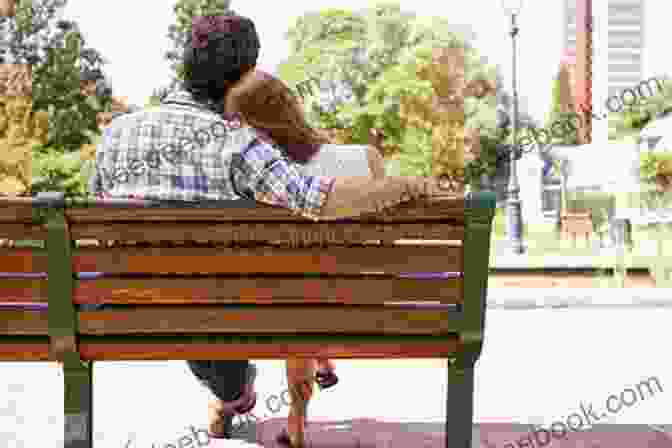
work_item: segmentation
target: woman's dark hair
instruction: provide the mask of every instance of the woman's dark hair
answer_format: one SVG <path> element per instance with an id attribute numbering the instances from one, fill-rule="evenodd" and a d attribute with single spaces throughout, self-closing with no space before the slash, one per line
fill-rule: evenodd
<path id="1" fill-rule="evenodd" d="M 223 19 L 236 25 L 224 30 L 219 29 L 211 24 L 209 29 L 207 24 L 203 26 L 195 22 L 194 27 L 201 27 L 189 35 L 184 50 L 183 62 L 184 66 L 184 88 L 191 93 L 197 101 L 209 102 L 218 109 L 230 86 L 256 65 L 259 53 L 260 45 L 259 38 L 254 23 L 248 18 L 240 16 L 226 16 L 213 19 Z M 202 43 L 193 46 L 196 32 L 207 35 L 207 46 Z"/>
<path id="2" fill-rule="evenodd" d="M 329 139 L 322 133 L 310 126 L 296 97 L 284 82 L 266 73 L 256 70 L 251 77 L 231 90 L 226 100 L 226 108 L 228 112 L 240 114 L 247 125 L 260 131 L 281 147 L 292 160 L 301 163 L 306 163 L 318 152 L 321 145 L 329 143 Z"/>

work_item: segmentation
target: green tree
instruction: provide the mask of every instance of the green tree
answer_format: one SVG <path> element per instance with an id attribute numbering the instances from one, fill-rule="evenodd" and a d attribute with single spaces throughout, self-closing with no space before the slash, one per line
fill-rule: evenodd
<path id="1" fill-rule="evenodd" d="M 616 109 L 615 113 L 610 113 L 609 120 L 610 126 L 609 139 L 617 139 L 622 136 L 636 134 L 659 115 L 669 113 L 672 108 L 672 83 L 668 77 L 655 77 L 645 81 L 638 85 L 630 87 L 635 94 L 635 98 L 623 91 L 610 99 L 611 108 Z"/>
<path id="2" fill-rule="evenodd" d="M 553 81 L 552 102 L 552 107 L 547 121 L 546 130 L 550 132 L 551 136 L 551 143 L 570 145 L 574 145 L 578 143 L 578 135 L 577 129 L 581 122 L 577 122 L 577 118 L 581 118 L 574 112 L 566 112 L 562 110 L 562 94 L 563 88 L 562 84 L 566 77 L 561 71 Z M 562 123 L 564 130 L 561 136 L 557 136 L 557 126 L 552 126 L 557 123 Z"/>
<path id="3" fill-rule="evenodd" d="M 385 136 L 385 144 L 400 148 L 399 171 L 405 175 L 428 175 L 431 164 L 431 126 L 404 126 L 400 108 L 402 98 L 410 96 L 429 98 L 434 94 L 431 83 L 418 78 L 418 71 L 431 62 L 432 48 L 455 46 L 464 47 L 466 52 L 466 81 L 477 79 L 494 79 L 496 75 L 494 67 L 486 66 L 477 50 L 470 45 L 468 38 L 442 17 L 420 17 L 413 13 L 402 11 L 398 3 L 388 1 L 357 12 L 345 9 L 328 9 L 304 14 L 296 20 L 285 35 L 290 44 L 290 57 L 279 66 L 279 76 L 291 85 L 295 85 L 305 79 L 314 78 L 320 80 L 319 90 L 303 99 L 308 117 L 314 125 L 324 128 L 343 128 L 351 130 L 351 143 L 368 144 L 370 128 L 381 129 Z M 503 137 L 496 132 L 496 98 L 491 96 L 479 99 L 466 98 L 465 111 L 468 126 L 480 128 L 483 150 L 493 153 L 493 171 L 494 167 L 494 143 Z"/>
<path id="4" fill-rule="evenodd" d="M 176 18 L 176 22 L 169 26 L 167 37 L 173 42 L 172 49 L 166 52 L 164 58 L 170 62 L 170 67 L 174 74 L 171 80 L 170 87 L 173 88 L 179 84 L 184 78 L 183 67 L 181 61 L 184 47 L 191 32 L 192 17 L 198 16 L 232 15 L 236 14 L 230 8 L 231 0 L 178 0 L 173 7 Z"/>
<path id="5" fill-rule="evenodd" d="M 95 119 L 99 112 L 108 111 L 111 103 L 111 89 L 101 68 L 106 62 L 98 51 L 87 46 L 84 38 L 76 22 L 56 19 L 57 10 L 65 6 L 67 0 L 19 0 L 17 4 L 16 17 L 0 18 L 0 63 L 32 64 L 32 93 L 33 111 L 44 110 L 50 113 L 48 143 L 33 149 L 33 180 L 31 188 L 33 194 L 46 189 L 55 189 L 74 194 L 84 193 L 84 185 L 80 177 L 78 162 L 78 151 L 82 145 L 94 142 L 100 133 Z M 96 96 L 84 96 L 81 91 L 82 74 L 87 80 L 96 81 Z"/>
<path id="6" fill-rule="evenodd" d="M 83 144 L 90 143 L 98 132 L 96 121 L 97 113 L 106 110 L 111 102 L 111 92 L 101 69 L 106 62 L 98 51 L 87 46 L 84 38 L 76 22 L 56 19 L 56 11 L 65 5 L 67 0 L 22 0 L 17 3 L 16 17 L 0 19 L 0 35 L 4 36 L 5 51 L 0 62 L 32 64 L 33 110 L 45 110 L 50 112 L 49 147 L 55 147 L 62 151 L 75 151 Z M 80 90 L 80 80 L 83 73 L 87 74 L 96 73 L 98 81 L 97 97 L 85 97 Z"/>

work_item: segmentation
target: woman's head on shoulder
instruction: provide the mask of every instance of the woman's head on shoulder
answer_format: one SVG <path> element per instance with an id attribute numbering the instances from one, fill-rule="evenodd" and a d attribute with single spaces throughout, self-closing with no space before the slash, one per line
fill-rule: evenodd
<path id="1" fill-rule="evenodd" d="M 283 81 L 272 75 L 261 70 L 252 70 L 230 89 L 225 99 L 225 109 L 227 113 L 239 115 L 247 125 L 263 132 L 284 149 L 293 160 L 304 163 L 311 159 L 316 153 L 321 145 L 329 142 L 328 138 L 320 132 L 310 126 L 305 117 L 302 106 L 292 91 Z"/>

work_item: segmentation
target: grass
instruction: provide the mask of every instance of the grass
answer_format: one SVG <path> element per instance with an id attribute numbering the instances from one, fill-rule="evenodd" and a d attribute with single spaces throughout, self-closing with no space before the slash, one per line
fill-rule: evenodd
<path id="1" fill-rule="evenodd" d="M 639 256 L 646 259 L 646 263 L 658 285 L 665 288 L 672 288 L 672 224 L 666 224 L 664 225 L 633 226 L 633 239 L 640 248 L 640 253 L 644 252 L 642 247 L 647 245 L 647 253 Z"/>
<path id="2" fill-rule="evenodd" d="M 614 277 L 604 274 L 595 276 L 602 287 L 622 287 L 625 268 L 648 268 L 656 281 L 658 287 L 667 288 L 672 288 L 672 224 L 656 226 L 632 226 L 633 249 L 627 249 L 623 255 L 601 255 L 592 247 L 586 246 L 584 242 L 577 243 L 577 247 L 573 247 L 569 242 L 561 241 L 553 224 L 525 224 L 523 240 L 526 246 L 525 260 L 530 267 L 543 267 L 548 265 L 548 257 L 563 256 L 571 256 L 590 257 L 591 262 L 595 267 L 603 269 L 615 268 L 617 272 Z M 497 209 L 493 223 L 493 242 L 499 240 L 506 240 L 506 218 L 504 209 Z M 492 250 L 491 264 L 496 265 L 497 254 Z"/>
<path id="3" fill-rule="evenodd" d="M 492 234 L 495 239 L 504 239 L 506 236 L 506 218 L 505 213 L 503 208 L 497 208 L 495 214 L 493 221 L 493 225 Z"/>
<path id="4" fill-rule="evenodd" d="M 609 130 L 608 137 L 609 142 L 617 142 L 621 143 L 635 141 L 640 134 L 641 130 L 635 129 L 613 129 L 613 128 Z"/>

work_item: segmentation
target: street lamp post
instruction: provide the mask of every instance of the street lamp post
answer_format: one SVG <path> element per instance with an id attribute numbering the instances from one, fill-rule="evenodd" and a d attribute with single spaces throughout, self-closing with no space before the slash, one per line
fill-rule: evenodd
<path id="1" fill-rule="evenodd" d="M 522 205 L 519 195 L 520 191 L 520 187 L 517 170 L 517 159 L 519 154 L 518 141 L 518 123 L 519 119 L 516 68 L 516 39 L 519 29 L 517 25 L 516 19 L 522 7 L 522 0 L 501 0 L 502 6 L 506 14 L 511 16 L 511 27 L 509 33 L 512 39 L 512 73 L 513 115 L 511 123 L 512 125 L 512 149 L 509 155 L 509 163 L 510 167 L 507 197 L 507 232 L 509 237 L 510 247 L 514 254 L 521 254 L 525 251 L 523 243 L 523 238 Z"/>

